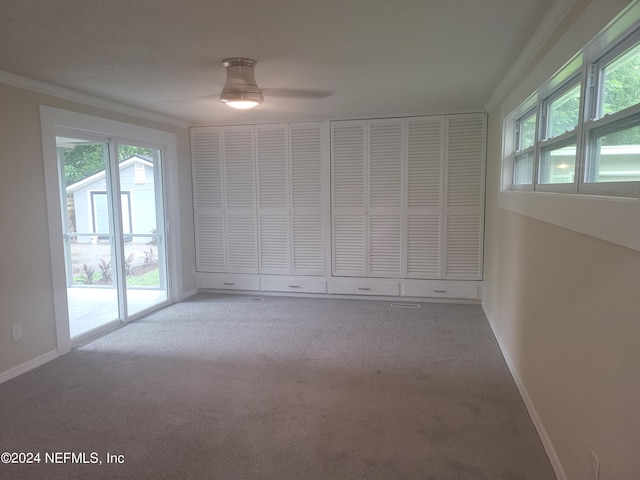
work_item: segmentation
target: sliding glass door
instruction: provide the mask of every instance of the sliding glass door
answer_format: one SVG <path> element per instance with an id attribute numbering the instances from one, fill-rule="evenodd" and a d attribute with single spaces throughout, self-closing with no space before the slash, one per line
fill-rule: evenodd
<path id="1" fill-rule="evenodd" d="M 166 278 L 166 260 L 164 234 L 161 170 L 161 150 L 132 145 L 118 145 L 119 181 L 122 208 L 121 223 L 122 241 L 123 239 L 127 315 L 133 315 L 167 299 Z M 124 199 L 126 194 L 126 207 Z"/>
<path id="2" fill-rule="evenodd" d="M 70 338 L 79 341 L 126 321 L 152 307 L 168 300 L 163 202 L 161 149 L 108 139 L 91 138 L 86 135 L 60 130 L 56 137 L 63 218 L 62 234 L 64 242 Z"/>

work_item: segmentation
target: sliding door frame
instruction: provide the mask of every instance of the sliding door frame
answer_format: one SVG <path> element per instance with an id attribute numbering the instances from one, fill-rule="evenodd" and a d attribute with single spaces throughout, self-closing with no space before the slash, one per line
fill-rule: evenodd
<path id="1" fill-rule="evenodd" d="M 40 110 L 41 121 L 50 251 L 51 257 L 54 310 L 58 354 L 62 355 L 70 351 L 72 346 L 69 328 L 69 315 L 67 301 L 67 281 L 63 238 L 60 234 L 63 216 L 59 190 L 61 172 L 58 163 L 56 143 L 57 129 L 73 130 L 79 133 L 111 139 L 111 142 L 157 147 L 162 153 L 162 183 L 165 232 L 166 236 L 167 301 L 158 304 L 157 308 L 178 301 L 181 282 L 181 251 L 179 230 L 172 225 L 179 225 L 177 178 L 177 148 L 176 135 L 173 133 L 41 105 Z M 139 314 L 124 318 L 130 321 L 151 311 L 144 310 Z M 111 167 L 117 169 L 117 162 Z M 119 295 L 125 295 L 123 290 Z"/>

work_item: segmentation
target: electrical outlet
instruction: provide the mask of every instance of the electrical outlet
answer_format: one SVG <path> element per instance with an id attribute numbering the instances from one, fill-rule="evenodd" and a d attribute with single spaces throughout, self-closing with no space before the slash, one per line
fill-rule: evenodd
<path id="1" fill-rule="evenodd" d="M 600 466 L 599 464 L 599 460 L 597 456 L 593 450 L 591 450 L 590 455 L 590 461 L 589 480 L 599 480 L 599 470 Z"/>
<path id="2" fill-rule="evenodd" d="M 16 324 L 12 324 L 12 334 L 13 340 L 14 342 L 20 340 L 22 337 L 22 326 L 21 322 Z"/>

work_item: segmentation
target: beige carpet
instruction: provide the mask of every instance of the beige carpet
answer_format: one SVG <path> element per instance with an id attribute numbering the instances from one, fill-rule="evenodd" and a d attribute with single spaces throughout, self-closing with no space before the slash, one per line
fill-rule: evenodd
<path id="1" fill-rule="evenodd" d="M 0 464 L 1 479 L 162 479 L 287 480 L 316 479 L 550 480 L 556 478 L 479 305 L 420 304 L 418 309 L 392 308 L 390 302 L 270 297 L 258 302 L 250 297 L 199 294 L 86 345 L 38 369 L 0 385 L 0 452 L 40 452 L 40 464 Z M 106 463 L 107 453 L 115 456 L 124 463 Z"/>

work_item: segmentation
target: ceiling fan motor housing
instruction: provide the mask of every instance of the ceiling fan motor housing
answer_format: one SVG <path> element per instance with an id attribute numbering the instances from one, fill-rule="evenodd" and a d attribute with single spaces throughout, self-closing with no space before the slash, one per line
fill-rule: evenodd
<path id="1" fill-rule="evenodd" d="M 261 90 L 257 85 L 254 74 L 254 68 L 258 61 L 247 58 L 226 58 L 222 63 L 226 69 L 227 79 L 219 99 L 224 103 L 236 101 L 247 101 L 263 103 L 263 95 Z"/>

